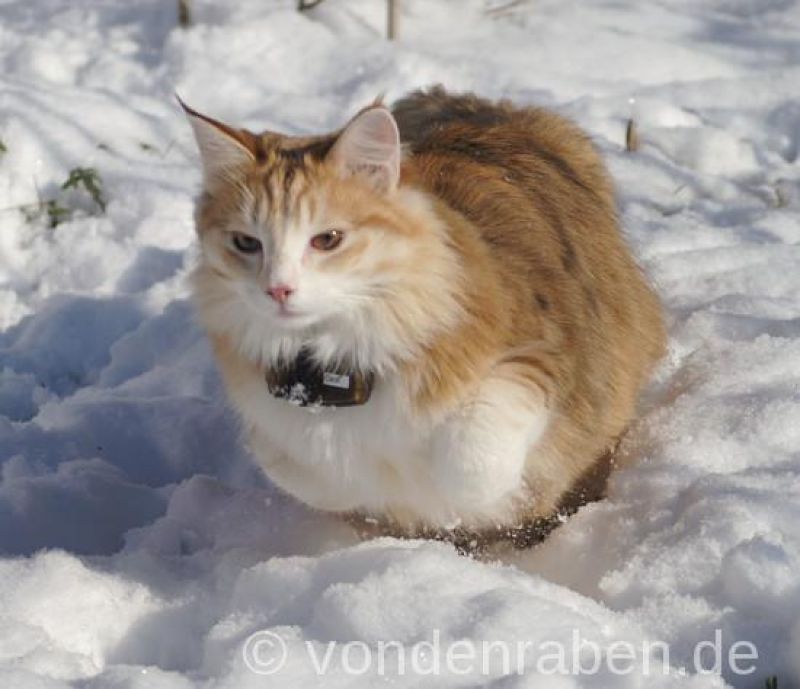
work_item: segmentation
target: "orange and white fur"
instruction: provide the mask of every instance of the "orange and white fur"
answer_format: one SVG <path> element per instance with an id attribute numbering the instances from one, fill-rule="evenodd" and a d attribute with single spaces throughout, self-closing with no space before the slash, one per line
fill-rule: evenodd
<path id="1" fill-rule="evenodd" d="M 363 109 L 340 132 L 311 138 L 238 130 L 186 108 L 201 153 L 204 187 L 195 215 L 202 256 L 193 279 L 194 297 L 232 401 L 241 416 L 253 453 L 273 483 L 314 508 L 375 518 L 402 533 L 458 528 L 482 531 L 551 516 L 612 448 L 632 417 L 639 392 L 664 345 L 661 309 L 622 240 L 616 221 L 612 188 L 606 171 L 591 143 L 575 126 L 550 112 L 450 94 L 438 88 L 409 95 L 390 110 L 379 102 Z M 303 347 L 321 364 L 339 363 L 375 375 L 373 397 L 363 406 L 308 410 L 271 396 L 263 372 L 294 358 Z"/>

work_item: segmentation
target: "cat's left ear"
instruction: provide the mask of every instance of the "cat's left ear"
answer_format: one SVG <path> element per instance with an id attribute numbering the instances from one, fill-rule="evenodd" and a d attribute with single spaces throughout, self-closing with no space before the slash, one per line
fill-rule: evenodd
<path id="1" fill-rule="evenodd" d="M 397 125 L 390 111 L 381 104 L 366 109 L 354 117 L 339 136 L 328 157 L 343 176 L 359 176 L 369 183 L 378 193 L 386 193 L 395 189 L 399 181 L 401 154 L 400 136 Z"/>
<path id="2" fill-rule="evenodd" d="M 255 161 L 255 156 L 248 144 L 247 133 L 233 128 L 198 112 L 186 105 L 179 97 L 179 102 L 192 126 L 201 157 L 204 175 L 204 179 L 207 184 L 226 176 L 229 171 Z"/>

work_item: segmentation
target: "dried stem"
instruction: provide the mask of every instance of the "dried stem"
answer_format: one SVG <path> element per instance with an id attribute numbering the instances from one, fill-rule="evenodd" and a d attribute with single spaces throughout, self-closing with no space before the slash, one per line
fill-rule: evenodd
<path id="1" fill-rule="evenodd" d="M 399 0 L 387 0 L 387 36 L 388 40 L 395 40 L 398 34 L 399 14 Z"/>
<path id="2" fill-rule="evenodd" d="M 191 8 L 191 0 L 178 0 L 178 23 L 180 27 L 185 29 L 190 27 L 192 23 Z"/>
<path id="3" fill-rule="evenodd" d="M 311 9 L 315 7 L 320 4 L 324 0 L 298 0 L 298 11 L 303 11 Z"/>
<path id="4" fill-rule="evenodd" d="M 629 119 L 626 128 L 626 150 L 633 152 L 638 150 L 640 146 L 640 140 L 635 121 L 633 119 Z"/>

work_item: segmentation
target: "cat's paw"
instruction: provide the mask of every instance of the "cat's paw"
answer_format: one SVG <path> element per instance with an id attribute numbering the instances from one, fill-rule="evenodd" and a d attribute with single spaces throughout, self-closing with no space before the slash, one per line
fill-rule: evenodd
<path id="1" fill-rule="evenodd" d="M 526 451 L 519 439 L 501 438 L 499 432 L 458 420 L 445 423 L 436 435 L 432 447 L 431 480 L 437 491 L 448 504 L 457 509 L 461 506 L 480 509 L 489 507 L 519 487 L 521 483 Z"/>
<path id="2" fill-rule="evenodd" d="M 495 381 L 484 386 L 481 395 L 442 423 L 432 435 L 431 481 L 443 500 L 456 510 L 471 511 L 483 511 L 523 489 L 523 476 L 527 457 L 531 447 L 540 437 L 547 423 L 548 413 L 536 394 L 522 401 L 519 387 L 505 381 Z"/>

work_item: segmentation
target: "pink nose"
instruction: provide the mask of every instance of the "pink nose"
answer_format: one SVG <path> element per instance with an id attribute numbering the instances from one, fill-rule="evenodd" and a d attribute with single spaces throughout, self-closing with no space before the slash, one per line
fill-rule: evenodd
<path id="1" fill-rule="evenodd" d="M 286 285 L 279 285 L 272 287 L 268 287 L 267 292 L 272 299 L 281 304 L 285 303 L 294 290 Z"/>

